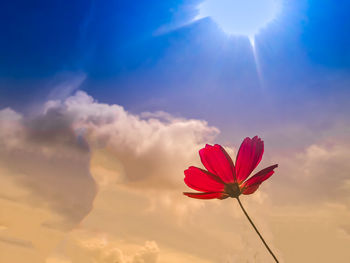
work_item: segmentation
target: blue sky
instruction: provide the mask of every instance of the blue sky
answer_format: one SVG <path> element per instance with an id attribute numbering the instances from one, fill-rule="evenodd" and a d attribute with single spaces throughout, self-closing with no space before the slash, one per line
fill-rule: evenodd
<path id="1" fill-rule="evenodd" d="M 271 126 L 282 121 L 306 122 L 317 127 L 325 125 L 335 119 L 346 117 L 349 111 L 347 104 L 350 60 L 349 33 L 350 19 L 346 12 L 350 6 L 346 1 L 333 2 L 329 0 L 310 1 L 282 1 L 283 8 L 277 20 L 265 27 L 256 37 L 256 50 L 259 61 L 259 70 L 257 68 L 251 46 L 247 38 L 225 35 L 211 18 L 206 18 L 190 23 L 198 13 L 197 5 L 202 1 L 109 1 L 34 1 L 29 4 L 24 1 L 2 2 L 0 21 L 2 36 L 0 44 L 0 108 L 9 107 L 22 111 L 27 111 L 52 97 L 52 89 L 70 80 L 83 77 L 79 87 L 101 102 L 116 103 L 135 113 L 161 110 L 180 116 L 204 119 L 224 130 L 239 126 L 242 131 L 257 130 L 265 125 Z"/>

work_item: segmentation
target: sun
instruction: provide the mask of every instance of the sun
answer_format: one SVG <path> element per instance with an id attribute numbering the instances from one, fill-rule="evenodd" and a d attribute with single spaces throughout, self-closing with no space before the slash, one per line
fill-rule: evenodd
<path id="1" fill-rule="evenodd" d="M 230 35 L 243 35 L 248 37 L 253 44 L 254 37 L 259 31 L 276 18 L 280 11 L 281 7 L 281 0 L 204 0 L 198 7 L 199 13 L 194 20 L 198 20 L 207 17 L 211 17 L 224 32 Z"/>

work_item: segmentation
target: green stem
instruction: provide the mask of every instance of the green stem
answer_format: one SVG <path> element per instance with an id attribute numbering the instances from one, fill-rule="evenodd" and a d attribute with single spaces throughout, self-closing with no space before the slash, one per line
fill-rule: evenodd
<path id="1" fill-rule="evenodd" d="M 272 256 L 277 263 L 279 262 L 278 260 L 269 247 L 260 233 L 254 224 L 244 208 L 238 196 L 237 198 L 238 202 L 242 210 L 253 227 L 263 243 L 264 244 L 266 248 Z"/>

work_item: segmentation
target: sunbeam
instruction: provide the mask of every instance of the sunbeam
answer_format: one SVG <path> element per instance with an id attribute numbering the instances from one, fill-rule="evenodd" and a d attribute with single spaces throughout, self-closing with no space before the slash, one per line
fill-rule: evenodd
<path id="1" fill-rule="evenodd" d="M 256 45 L 255 40 L 250 38 L 249 40 L 250 42 L 253 55 L 256 69 L 257 74 L 260 86 L 260 87 L 263 91 L 264 87 L 264 82 L 261 65 L 260 64 L 259 56 L 258 54 Z"/>

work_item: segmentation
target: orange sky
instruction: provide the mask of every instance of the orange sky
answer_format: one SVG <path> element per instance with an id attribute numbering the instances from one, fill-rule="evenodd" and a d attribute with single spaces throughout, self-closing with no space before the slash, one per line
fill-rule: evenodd
<path id="1" fill-rule="evenodd" d="M 32 116 L 24 116 L 10 109 L 0 110 L 0 263 L 150 263 L 273 262 L 242 213 L 234 199 L 204 201 L 189 199 L 181 194 L 188 189 L 183 182 L 183 171 L 190 165 L 201 166 L 197 151 L 207 143 L 215 143 L 220 136 L 219 129 L 202 120 L 176 118 L 163 112 L 134 115 L 117 105 L 100 104 L 82 91 L 62 101 L 48 101 L 40 112 Z M 260 135 L 265 141 L 265 154 L 260 167 L 276 163 L 280 164 L 275 174 L 252 196 L 243 196 L 241 200 L 270 245 L 282 262 L 348 262 L 350 257 L 350 220 L 349 139 L 347 123 L 336 123 L 323 135 L 317 144 L 304 143 L 302 147 L 287 149 L 288 141 L 280 147 L 270 147 L 279 133 L 292 136 L 295 129 L 280 126 L 279 130 L 266 130 Z M 239 145 L 229 144 L 224 147 L 233 157 Z M 233 137 L 234 142 L 244 139 Z"/>

